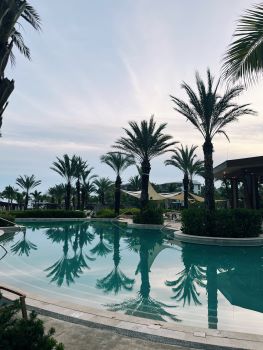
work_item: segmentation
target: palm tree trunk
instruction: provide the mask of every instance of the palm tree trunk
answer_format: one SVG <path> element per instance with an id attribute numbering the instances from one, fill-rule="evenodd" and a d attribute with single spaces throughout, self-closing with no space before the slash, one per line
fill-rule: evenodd
<path id="1" fill-rule="evenodd" d="M 66 210 L 69 210 L 70 209 L 70 205 L 71 191 L 71 185 L 69 181 L 66 186 L 66 195 L 65 204 Z"/>
<path id="2" fill-rule="evenodd" d="M 141 187 L 141 208 L 142 210 L 146 208 L 148 204 L 149 198 L 148 190 L 149 182 L 149 176 L 151 168 L 150 163 L 148 159 L 146 159 L 141 163 L 141 167 L 142 173 L 141 178 L 142 182 Z"/>
<path id="3" fill-rule="evenodd" d="M 120 212 L 120 204 L 121 192 L 120 187 L 121 189 L 121 183 L 122 183 L 121 179 L 119 175 L 118 174 L 115 182 L 115 215 L 118 216 Z"/>
<path id="4" fill-rule="evenodd" d="M 191 193 L 194 193 L 194 186 L 192 177 L 190 177 L 189 184 L 189 189 Z"/>
<path id="5" fill-rule="evenodd" d="M 86 191 L 85 186 L 82 186 L 81 197 L 81 210 L 84 210 L 85 209 L 86 199 Z"/>
<path id="6" fill-rule="evenodd" d="M 183 183 L 184 193 L 184 208 L 188 209 L 188 200 L 189 192 L 188 194 L 189 184 L 189 180 L 187 172 L 184 175 Z"/>
<path id="7" fill-rule="evenodd" d="M 78 177 L 76 184 L 77 200 L 77 210 L 80 210 L 80 198 L 81 200 L 80 193 L 80 181 Z"/>
<path id="8" fill-rule="evenodd" d="M 203 145 L 204 158 L 205 182 L 205 209 L 207 212 L 211 212 L 215 210 L 214 189 L 214 184 L 213 163 L 213 145 L 210 138 L 206 138 L 205 142 Z"/>
<path id="9" fill-rule="evenodd" d="M 28 206 L 29 197 L 28 190 L 26 193 L 24 206 L 24 210 L 27 210 Z"/>

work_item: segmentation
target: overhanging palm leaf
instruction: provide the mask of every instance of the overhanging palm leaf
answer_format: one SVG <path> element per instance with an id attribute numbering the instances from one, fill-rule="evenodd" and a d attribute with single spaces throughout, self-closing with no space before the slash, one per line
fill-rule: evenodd
<path id="1" fill-rule="evenodd" d="M 263 3 L 261 3 L 252 7 L 252 9 L 247 10 L 243 16 L 239 20 L 234 36 L 234 40 L 225 54 L 223 68 L 224 76 L 228 79 L 235 80 L 242 78 L 247 83 L 255 83 L 259 77 L 262 77 L 263 67 Z"/>

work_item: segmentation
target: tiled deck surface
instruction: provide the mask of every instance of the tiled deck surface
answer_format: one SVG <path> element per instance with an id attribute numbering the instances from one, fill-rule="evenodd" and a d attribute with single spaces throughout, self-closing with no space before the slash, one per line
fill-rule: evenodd
<path id="1" fill-rule="evenodd" d="M 82 342 L 87 334 L 95 334 L 99 329 L 102 345 L 99 349 L 103 349 L 107 340 L 103 336 L 103 331 L 115 333 L 110 335 L 110 339 L 115 339 L 114 334 L 118 334 L 121 340 L 123 336 L 161 344 L 172 345 L 177 349 L 181 347 L 188 349 L 209 349 L 213 350 L 226 349 L 236 349 L 259 350 L 263 350 L 263 335 L 241 333 L 191 327 L 175 324 L 130 316 L 122 314 L 69 303 L 56 300 L 51 300 L 35 295 L 29 295 L 26 300 L 30 310 L 34 309 L 41 315 L 50 317 L 59 320 L 57 330 L 61 337 L 69 338 L 69 333 L 65 330 L 70 326 L 73 334 L 75 329 L 80 335 L 83 328 L 78 328 L 79 325 L 88 327 L 81 336 Z M 148 348 L 159 349 L 173 349 L 173 347 L 153 347 L 150 343 Z M 134 345 L 127 345 L 127 347 L 113 347 L 109 345 L 108 348 L 119 349 L 128 349 Z M 11 299 L 11 294 L 7 295 L 3 295 Z M 130 344 L 134 344 L 135 340 L 131 340 Z M 76 346 L 74 349 L 82 349 Z M 95 347 L 88 349 L 98 349 Z M 147 349 L 147 347 L 142 347 L 142 349 Z M 93 345 L 96 346 L 95 340 Z"/>

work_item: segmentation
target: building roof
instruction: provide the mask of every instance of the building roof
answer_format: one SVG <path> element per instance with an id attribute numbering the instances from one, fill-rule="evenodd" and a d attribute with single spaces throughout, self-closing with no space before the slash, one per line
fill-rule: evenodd
<path id="1" fill-rule="evenodd" d="M 260 156 L 256 157 L 244 158 L 240 159 L 228 160 L 222 163 L 214 168 L 214 175 L 216 179 L 220 179 L 237 177 L 241 177 L 245 174 L 254 174 L 259 176 L 263 176 L 263 156 Z"/>

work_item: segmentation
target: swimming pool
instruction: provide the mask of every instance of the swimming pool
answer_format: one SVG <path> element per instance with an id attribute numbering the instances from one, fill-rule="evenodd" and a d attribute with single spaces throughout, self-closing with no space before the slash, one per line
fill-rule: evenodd
<path id="1" fill-rule="evenodd" d="M 263 249 L 259 247 L 224 247 L 177 243 L 169 241 L 163 232 L 128 228 L 124 225 L 101 222 L 83 222 L 79 223 L 67 222 L 52 223 L 26 223 L 26 232 L 10 233 L 0 237 L 0 244 L 4 245 L 8 253 L 0 262 L 0 276 L 1 282 L 35 294 L 112 311 L 126 313 L 124 314 L 189 325 L 262 334 L 263 324 Z"/>

